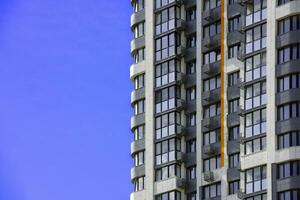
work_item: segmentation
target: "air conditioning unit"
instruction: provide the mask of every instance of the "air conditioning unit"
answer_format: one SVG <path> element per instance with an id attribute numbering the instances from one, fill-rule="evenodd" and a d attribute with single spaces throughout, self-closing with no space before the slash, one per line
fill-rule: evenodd
<path id="1" fill-rule="evenodd" d="M 207 172 L 205 172 L 204 175 L 204 179 L 206 182 L 210 182 L 214 181 L 214 173 L 211 171 Z"/>

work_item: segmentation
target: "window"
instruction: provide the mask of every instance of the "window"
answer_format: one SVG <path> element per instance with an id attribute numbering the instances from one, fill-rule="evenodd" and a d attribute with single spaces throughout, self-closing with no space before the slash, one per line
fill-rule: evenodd
<path id="1" fill-rule="evenodd" d="M 134 190 L 135 192 L 140 191 L 144 189 L 144 176 L 142 177 L 140 177 L 133 180 L 134 186 Z"/>
<path id="2" fill-rule="evenodd" d="M 155 31 L 156 35 L 166 32 L 175 28 L 176 26 L 176 20 L 179 19 L 180 19 L 180 8 L 176 6 L 175 8 L 175 6 L 161 11 L 157 13 L 155 17 L 156 21 Z"/>
<path id="3" fill-rule="evenodd" d="M 298 131 L 293 131 L 295 132 L 290 132 L 279 135 L 277 139 L 277 145 L 278 149 L 282 149 L 295 146 L 300 146 L 300 132 Z"/>
<path id="4" fill-rule="evenodd" d="M 262 49 L 266 47 L 266 36 L 267 32 L 266 28 L 266 24 L 264 24 L 255 27 L 251 29 L 246 31 L 246 54 L 251 53 L 258 50 Z"/>
<path id="5" fill-rule="evenodd" d="M 190 140 L 186 142 L 186 151 L 187 153 L 191 153 L 196 152 L 196 140 L 194 139 L 192 140 Z"/>
<path id="6" fill-rule="evenodd" d="M 219 0 L 204 0 L 204 7 L 203 5 L 204 11 L 209 11 L 207 10 L 213 9 L 217 7 L 220 7 L 221 5 L 221 1 Z"/>
<path id="7" fill-rule="evenodd" d="M 248 194 L 259 191 L 267 189 L 266 166 L 260 166 L 258 167 L 246 170 L 246 194 Z"/>
<path id="8" fill-rule="evenodd" d="M 144 30 L 145 32 L 144 27 L 144 22 L 142 22 L 138 24 L 134 27 L 134 38 L 138 38 L 144 35 Z"/>
<path id="9" fill-rule="evenodd" d="M 140 101 L 136 101 L 134 104 L 134 114 L 137 115 L 144 113 L 144 104 L 145 100 L 138 100 Z"/>
<path id="10" fill-rule="evenodd" d="M 144 87 L 144 74 L 140 74 L 142 75 L 138 75 L 138 76 L 134 78 L 134 89 L 136 90 Z"/>
<path id="11" fill-rule="evenodd" d="M 156 113 L 164 112 L 165 111 L 176 107 L 176 99 L 179 99 L 180 97 L 180 88 L 176 86 L 173 86 L 166 88 L 156 92 Z"/>
<path id="12" fill-rule="evenodd" d="M 286 191 L 282 192 L 279 192 L 278 195 L 278 200 L 296 200 L 300 199 L 300 190 L 298 189 L 295 189 Z"/>
<path id="13" fill-rule="evenodd" d="M 188 101 L 191 101 L 196 99 L 196 87 L 190 87 L 192 88 L 187 88 L 186 91 L 187 95 L 186 93 L 187 97 L 186 95 Z"/>
<path id="14" fill-rule="evenodd" d="M 196 35 L 190 35 L 192 36 L 188 36 L 187 39 L 186 44 L 187 48 L 197 47 L 196 46 Z"/>
<path id="15" fill-rule="evenodd" d="M 211 24 L 207 25 L 203 27 L 203 38 L 210 37 L 217 35 L 219 35 L 221 32 L 221 27 L 220 29 L 221 23 L 222 22 L 218 21 L 216 22 L 215 22 Z"/>
<path id="16" fill-rule="evenodd" d="M 180 62 L 176 60 L 172 60 L 165 62 L 155 66 L 155 86 L 158 87 L 162 86 L 175 81 L 180 72 Z"/>
<path id="17" fill-rule="evenodd" d="M 291 161 L 283 163 L 278 164 L 277 167 L 277 178 L 280 179 L 289 177 L 296 176 L 300 175 L 300 161 L 298 160 L 294 161 Z"/>
<path id="18" fill-rule="evenodd" d="M 157 195 L 155 199 L 156 200 L 180 200 L 181 198 L 181 193 L 177 191 L 171 191 L 173 192 L 169 192 Z"/>
<path id="19" fill-rule="evenodd" d="M 177 152 L 180 152 L 180 140 L 178 139 L 173 138 L 173 139 L 166 140 L 158 143 L 156 143 L 156 155 L 156 165 L 160 165 L 175 160 L 177 156 Z"/>
<path id="20" fill-rule="evenodd" d="M 239 187 L 240 183 L 239 185 L 240 181 L 238 180 L 236 181 L 229 182 L 229 195 L 235 194 L 238 193 Z"/>
<path id="21" fill-rule="evenodd" d="M 215 89 L 220 88 L 220 76 L 214 76 L 214 77 L 204 80 L 203 85 L 203 90 L 204 92 L 209 91 L 211 91 Z"/>
<path id="22" fill-rule="evenodd" d="M 196 113 L 190 113 L 192 114 L 187 114 L 186 117 L 186 121 L 187 119 L 186 123 L 187 127 L 191 127 L 196 126 Z"/>
<path id="23" fill-rule="evenodd" d="M 144 0 L 136 0 L 133 2 L 134 12 L 138 12 L 144 10 Z"/>
<path id="24" fill-rule="evenodd" d="M 196 71 L 196 61 L 192 61 L 187 63 L 186 64 L 186 73 L 189 74 L 194 74 Z"/>
<path id="25" fill-rule="evenodd" d="M 221 195 L 221 183 L 219 183 L 221 182 L 209 185 L 203 187 L 203 199 L 210 199 L 216 197 L 220 197 Z"/>
<path id="26" fill-rule="evenodd" d="M 265 150 L 266 148 L 266 137 L 261 137 L 259 138 L 245 142 L 245 154 L 247 155 L 261 151 Z"/>
<path id="27" fill-rule="evenodd" d="M 191 166 L 193 167 L 188 167 L 186 171 L 187 171 L 187 180 L 192 180 L 196 179 L 196 166 Z"/>
<path id="28" fill-rule="evenodd" d="M 239 126 L 236 126 L 229 128 L 229 140 L 237 140 L 239 138 L 240 132 L 240 127 Z"/>
<path id="29" fill-rule="evenodd" d="M 166 166 L 162 168 L 156 170 L 156 181 L 166 180 L 166 179 L 177 176 L 177 177 L 181 177 L 181 169 L 180 165 L 174 164 L 172 165 Z"/>
<path id="30" fill-rule="evenodd" d="M 134 51 L 133 57 L 134 59 L 134 63 L 138 63 L 144 60 L 145 59 L 145 55 L 144 54 L 145 48 L 140 48 L 142 49 L 138 49 L 135 53 Z"/>
<path id="31" fill-rule="evenodd" d="M 216 143 L 220 141 L 220 129 L 218 129 L 208 132 L 203 133 L 203 145 L 207 145 Z"/>
<path id="32" fill-rule="evenodd" d="M 233 113 L 238 112 L 239 108 L 239 99 L 233 99 L 235 100 L 231 100 L 227 103 L 229 104 L 228 107 L 229 107 L 228 110 L 229 114 Z"/>
<path id="33" fill-rule="evenodd" d="M 278 5 L 282 5 L 293 1 L 295 0 L 278 0 Z"/>
<path id="34" fill-rule="evenodd" d="M 139 166 L 144 164 L 144 151 L 141 151 L 137 153 L 134 155 L 134 164 L 135 166 Z"/>
<path id="35" fill-rule="evenodd" d="M 263 54 L 258 54 L 252 57 L 246 59 L 245 65 L 245 80 L 246 82 L 250 81 L 266 76 L 266 53 L 261 53 Z"/>
<path id="36" fill-rule="evenodd" d="M 240 2 L 240 0 L 230 0 L 228 1 L 229 5 L 231 5 L 236 4 Z"/>
<path id="37" fill-rule="evenodd" d="M 231 58 L 237 58 L 238 57 L 238 53 L 240 49 L 240 44 L 235 44 L 235 45 L 228 47 L 228 56 L 229 60 Z"/>
<path id="38" fill-rule="evenodd" d="M 257 195 L 244 199 L 247 200 L 267 200 L 267 194 L 263 194 L 259 195 Z"/>
<path id="39" fill-rule="evenodd" d="M 245 131 L 246 138 L 256 135 L 258 135 L 266 132 L 266 108 L 259 110 L 246 114 Z"/>
<path id="40" fill-rule="evenodd" d="M 186 10 L 186 19 L 187 21 L 191 21 L 196 20 L 196 7 L 193 7 L 193 8 Z"/>
<path id="41" fill-rule="evenodd" d="M 291 31 L 298 30 L 299 30 L 300 26 L 300 15 L 293 15 L 295 16 L 290 16 L 286 18 L 279 21 L 278 22 L 278 35 L 280 35 Z"/>
<path id="42" fill-rule="evenodd" d="M 159 116 L 160 117 L 156 117 L 155 126 L 155 131 L 156 139 L 160 139 L 175 134 L 177 130 L 176 130 L 181 123 L 181 118 L 180 113 L 176 112 L 172 112 Z"/>
<path id="43" fill-rule="evenodd" d="M 156 9 L 163 7 L 176 1 L 174 0 L 156 0 Z"/>
<path id="44" fill-rule="evenodd" d="M 134 130 L 134 139 L 135 141 L 140 140 L 144 138 L 144 132 L 145 128 L 144 130 L 144 125 L 143 125 L 136 127 Z"/>
<path id="45" fill-rule="evenodd" d="M 292 60 L 296 60 L 300 58 L 299 53 L 300 55 L 300 50 L 299 43 L 295 44 L 292 45 L 288 46 L 287 46 L 278 50 L 278 64 L 280 64 L 291 61 Z"/>
<path id="46" fill-rule="evenodd" d="M 283 105 L 278 107 L 278 121 L 281 121 L 286 120 L 291 118 L 300 117 L 300 102 L 293 102 L 295 103 L 291 103 Z"/>
<path id="47" fill-rule="evenodd" d="M 203 172 L 206 172 L 215 170 L 219 168 L 220 168 L 220 156 L 215 156 L 217 157 L 212 157 L 208 159 L 204 159 L 203 162 Z"/>
<path id="48" fill-rule="evenodd" d="M 231 32 L 238 31 L 240 26 L 239 27 L 241 17 L 240 15 L 235 17 L 234 17 L 228 20 L 228 31 Z"/>
<path id="49" fill-rule="evenodd" d="M 216 50 L 203 54 L 203 63 L 204 65 L 213 63 L 221 60 L 221 57 L 220 50 Z"/>
<path id="50" fill-rule="evenodd" d="M 214 104 L 204 107 L 204 111 L 203 112 L 204 116 L 203 117 L 204 119 L 212 117 L 219 115 L 220 115 L 220 103 L 216 103 L 218 104 Z"/>
<path id="51" fill-rule="evenodd" d="M 247 4 L 246 11 L 247 16 L 246 17 L 246 26 L 248 26 L 252 24 L 263 20 L 266 19 L 267 15 L 267 0 L 254 0 L 252 4 Z"/>
<path id="52" fill-rule="evenodd" d="M 233 168 L 237 167 L 238 164 L 240 160 L 240 153 L 235 153 L 237 154 L 233 154 L 229 155 L 229 168 Z"/>
<path id="53" fill-rule="evenodd" d="M 187 200 L 196 200 L 196 193 L 189 193 L 191 194 L 187 194 Z"/>
<path id="54" fill-rule="evenodd" d="M 300 88 L 300 74 L 289 74 L 291 75 L 287 75 L 279 78 L 277 82 L 278 86 L 278 92 L 281 92 L 296 88 Z"/>
<path id="55" fill-rule="evenodd" d="M 174 33 L 171 33 L 171 34 L 164 36 L 158 39 L 156 39 L 156 53 L 156 61 L 159 61 L 175 55 L 176 51 L 176 45 L 179 45 L 180 43 L 180 39 L 178 38 L 179 36 Z"/>
<path id="56" fill-rule="evenodd" d="M 239 76 L 240 72 L 238 71 L 236 72 L 230 73 L 228 76 L 228 84 L 229 88 L 231 86 L 237 85 L 239 81 L 240 77 Z"/>
<path id="57" fill-rule="evenodd" d="M 259 82 L 254 84 L 253 84 L 245 88 L 245 108 L 246 110 L 261 106 L 262 105 L 266 104 L 267 99 L 266 90 L 266 82 Z"/>

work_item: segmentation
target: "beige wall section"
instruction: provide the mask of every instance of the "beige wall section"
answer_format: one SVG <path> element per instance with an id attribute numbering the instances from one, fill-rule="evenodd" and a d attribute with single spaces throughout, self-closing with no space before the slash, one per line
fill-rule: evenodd
<path id="1" fill-rule="evenodd" d="M 274 153 L 276 150 L 276 131 L 275 127 L 276 119 L 276 108 L 275 104 L 276 94 L 276 53 L 276 35 L 277 31 L 276 28 L 277 26 L 275 18 L 276 12 L 276 5 L 273 1 L 268 1 L 267 8 L 267 14 L 268 12 L 267 19 L 267 74 L 266 72 L 267 84 L 267 115 L 267 172 L 268 184 L 267 186 L 268 200 L 272 200 L 272 180 L 272 175 L 271 164 L 274 163 L 276 157 Z"/>
<path id="2" fill-rule="evenodd" d="M 145 180 L 146 200 L 154 200 L 154 167 L 153 169 L 154 163 L 154 89 L 153 91 L 154 85 L 154 65 L 153 67 L 154 59 L 153 53 L 154 47 L 154 43 L 153 39 L 154 31 L 153 33 L 154 21 L 153 11 L 154 9 L 154 2 L 145 0 L 145 20 L 146 18 L 145 27 L 145 42 L 146 46 L 145 53 L 145 65 L 146 69 L 145 84 L 146 89 L 145 92 L 146 99 L 145 103 L 146 109 L 146 115 L 145 122 L 146 120 L 145 129 L 145 150 L 146 148 L 145 155 Z"/>

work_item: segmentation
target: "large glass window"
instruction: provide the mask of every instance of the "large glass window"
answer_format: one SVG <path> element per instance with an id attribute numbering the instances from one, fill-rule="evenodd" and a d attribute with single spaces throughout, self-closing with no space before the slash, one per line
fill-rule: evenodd
<path id="1" fill-rule="evenodd" d="M 240 73 L 241 72 L 238 71 L 228 74 L 228 84 L 229 88 L 231 86 L 237 85 L 239 81 L 240 77 L 239 78 Z"/>
<path id="2" fill-rule="evenodd" d="M 145 29 L 144 28 L 144 24 L 146 23 L 142 22 L 138 24 L 134 27 L 134 38 L 138 38 L 144 35 Z"/>
<path id="3" fill-rule="evenodd" d="M 189 74 L 194 74 L 196 71 L 196 61 L 194 60 L 195 61 L 191 61 L 187 63 L 186 64 L 186 73 Z"/>
<path id="4" fill-rule="evenodd" d="M 266 47 L 266 43 L 267 31 L 266 29 L 267 25 L 265 24 L 263 24 L 246 31 L 246 54 L 251 53 L 258 50 L 262 49 Z"/>
<path id="5" fill-rule="evenodd" d="M 191 127 L 196 126 L 196 113 L 190 113 L 192 114 L 187 114 L 186 117 L 186 125 L 187 127 Z"/>
<path id="6" fill-rule="evenodd" d="M 212 157 L 208 159 L 204 159 L 203 162 L 203 172 L 206 172 L 215 170 L 219 168 L 220 168 L 220 156 L 215 156 L 217 157 Z"/>
<path id="7" fill-rule="evenodd" d="M 240 181 L 238 180 L 230 182 L 229 183 L 229 195 L 235 194 L 238 193 L 239 188 L 240 184 Z"/>
<path id="8" fill-rule="evenodd" d="M 171 191 L 173 192 L 169 192 L 157 195 L 155 198 L 155 200 L 181 200 L 181 193 L 177 191 Z"/>
<path id="9" fill-rule="evenodd" d="M 278 121 L 281 121 L 286 120 L 291 118 L 300 117 L 300 103 L 298 102 L 293 102 L 295 103 L 291 103 L 279 106 L 278 109 Z"/>
<path id="10" fill-rule="evenodd" d="M 176 76 L 180 73 L 180 62 L 176 60 L 172 60 L 165 62 L 155 66 L 155 81 L 156 87 L 159 87 L 175 81 L 176 80 Z"/>
<path id="11" fill-rule="evenodd" d="M 213 104 L 205 107 L 202 109 L 204 109 L 203 113 L 203 117 L 204 119 L 212 117 L 219 115 L 220 115 L 220 103 L 216 103 L 218 104 Z"/>
<path id="12" fill-rule="evenodd" d="M 246 26 L 250 25 L 257 22 L 261 21 L 267 18 L 267 0 L 253 0 L 253 3 L 251 4 L 247 4 L 246 9 L 247 16 L 246 17 Z"/>
<path id="13" fill-rule="evenodd" d="M 239 104 L 240 106 L 239 101 L 239 97 L 238 99 L 230 100 L 228 103 L 228 113 L 231 114 L 237 112 L 238 112 L 239 108 Z"/>
<path id="14" fill-rule="evenodd" d="M 237 167 L 238 164 L 240 160 L 240 153 L 235 153 L 237 154 L 233 154 L 229 155 L 229 168 L 233 168 Z"/>
<path id="15" fill-rule="evenodd" d="M 266 82 L 258 82 L 246 87 L 245 90 L 245 108 L 246 110 L 250 109 L 266 104 L 267 99 L 266 90 Z"/>
<path id="16" fill-rule="evenodd" d="M 216 50 L 203 54 L 203 63 L 204 65 L 213 63 L 221 60 L 221 57 L 220 50 Z"/>
<path id="17" fill-rule="evenodd" d="M 196 166 L 191 166 L 193 167 L 188 167 L 186 171 L 187 171 L 187 176 L 186 174 L 187 180 L 192 180 L 196 179 Z"/>
<path id="18" fill-rule="evenodd" d="M 161 11 L 157 13 L 155 17 L 156 21 L 155 32 L 156 30 L 156 35 L 166 32 L 175 28 L 176 26 L 176 20 L 179 19 L 180 19 L 180 8 L 174 6 Z"/>
<path id="19" fill-rule="evenodd" d="M 300 47 L 299 43 L 295 44 L 292 45 L 288 46 L 287 46 L 278 50 L 278 64 L 280 64 L 291 61 L 292 60 L 296 60 L 300 58 Z"/>
<path id="20" fill-rule="evenodd" d="M 134 78 L 134 89 L 136 90 L 144 87 L 144 74 L 140 74 L 142 75 L 139 75 Z"/>
<path id="21" fill-rule="evenodd" d="M 294 146 L 300 146 L 300 132 L 298 131 L 293 131 L 295 132 L 290 132 L 279 135 L 277 139 L 277 143 L 278 149 L 282 149 L 287 148 Z"/>
<path id="22" fill-rule="evenodd" d="M 279 192 L 278 195 L 278 200 L 299 200 L 300 198 L 300 189 L 294 189 L 292 190 L 285 191 L 283 192 Z"/>
<path id="23" fill-rule="evenodd" d="M 134 114 L 137 115 L 144 113 L 144 108 L 145 110 L 144 106 L 145 100 L 138 100 L 140 101 L 136 101 L 134 104 Z"/>
<path id="24" fill-rule="evenodd" d="M 258 135 L 266 132 L 266 110 L 265 108 L 246 114 L 245 117 L 245 134 L 246 138 L 256 135 Z"/>
<path id="25" fill-rule="evenodd" d="M 244 200 L 267 200 L 267 194 L 259 194 L 261 195 L 257 195 L 250 197 L 249 197 Z"/>
<path id="26" fill-rule="evenodd" d="M 144 132 L 145 128 L 144 125 L 143 125 L 136 127 L 134 130 L 134 139 L 135 141 L 140 140 L 144 138 Z"/>
<path id="27" fill-rule="evenodd" d="M 158 0 L 154 1 L 156 2 L 156 7 L 157 9 L 165 6 L 174 2 L 176 1 L 174 0 Z"/>
<path id="28" fill-rule="evenodd" d="M 221 195 L 221 183 L 219 182 L 217 183 L 216 183 L 209 185 L 203 187 L 203 199 L 209 199 L 217 197 L 220 197 Z"/>
<path id="29" fill-rule="evenodd" d="M 179 139 L 172 138 L 172 139 L 167 140 L 157 143 L 156 142 L 155 149 L 156 147 L 155 155 L 156 161 L 156 165 L 160 165 L 168 162 L 173 161 L 177 158 L 177 154 L 180 153 L 181 148 L 180 146 L 181 144 Z"/>
<path id="30" fill-rule="evenodd" d="M 291 75 L 287 75 L 279 78 L 277 82 L 278 86 L 278 92 L 281 92 L 296 88 L 300 88 L 300 74 L 289 74 Z"/>
<path id="31" fill-rule="evenodd" d="M 191 101 L 196 99 L 196 87 L 189 87 L 191 88 L 187 88 L 186 91 L 186 95 L 187 101 Z"/>
<path id="32" fill-rule="evenodd" d="M 161 116 L 157 117 L 156 116 L 155 131 L 156 139 L 158 139 L 172 135 L 174 135 L 176 132 L 176 124 L 178 127 L 181 123 L 181 120 L 180 113 L 176 112 L 170 112 L 172 113 L 165 114 Z"/>
<path id="33" fill-rule="evenodd" d="M 207 145 L 216 143 L 220 141 L 220 129 L 217 129 L 215 130 L 203 133 L 203 145 Z"/>
<path id="34" fill-rule="evenodd" d="M 222 22 L 218 21 L 216 22 L 215 22 L 211 24 L 207 25 L 203 27 L 203 38 L 208 37 L 214 36 L 220 34 L 221 32 L 221 27 L 220 29 L 221 23 Z"/>
<path id="35" fill-rule="evenodd" d="M 290 16 L 286 18 L 279 21 L 278 22 L 278 35 L 280 35 L 291 31 L 298 30 L 299 30 L 300 26 L 300 15 L 296 15 L 294 16 Z"/>
<path id="36" fill-rule="evenodd" d="M 176 51 L 176 46 L 180 45 L 180 41 L 179 36 L 174 33 L 171 33 L 171 34 L 164 36 L 158 39 L 156 39 L 156 46 L 155 50 L 156 56 L 156 61 L 159 61 L 175 55 Z"/>
<path id="37" fill-rule="evenodd" d="M 187 200 L 196 200 L 196 193 L 194 192 L 192 193 L 187 194 Z"/>
<path id="38" fill-rule="evenodd" d="M 187 10 L 186 11 L 186 19 L 187 21 L 191 21 L 196 20 L 196 7 L 192 7 L 194 8 L 191 8 Z"/>
<path id="39" fill-rule="evenodd" d="M 231 58 L 236 58 L 238 57 L 238 53 L 240 49 L 240 44 L 236 44 L 232 46 L 229 46 L 228 49 L 228 56 L 229 60 Z"/>
<path id="40" fill-rule="evenodd" d="M 180 88 L 177 86 L 172 86 L 167 88 L 166 88 L 156 92 L 156 96 L 155 94 L 156 100 L 156 113 L 158 113 L 163 112 L 176 107 L 176 99 L 179 99 L 180 97 Z"/>
<path id="41" fill-rule="evenodd" d="M 145 185 L 144 180 L 145 177 L 143 176 L 141 177 L 139 177 L 133 180 L 134 188 L 134 190 L 135 192 L 143 190 Z"/>
<path id="42" fill-rule="evenodd" d="M 144 164 L 144 151 L 141 151 L 135 154 L 134 155 L 134 164 L 135 166 L 139 166 Z"/>
<path id="43" fill-rule="evenodd" d="M 300 175 L 300 161 L 298 160 L 294 161 L 291 161 L 283 163 L 278 164 L 277 167 L 277 178 L 280 179 L 289 177 L 293 176 L 297 176 Z"/>
<path id="44" fill-rule="evenodd" d="M 265 150 L 266 148 L 266 137 L 261 137 L 256 139 L 255 139 L 245 142 L 245 153 L 246 155 L 254 153 Z"/>
<path id="45" fill-rule="evenodd" d="M 265 166 L 260 166 L 258 167 L 246 170 L 246 194 L 250 194 L 251 193 L 256 192 L 267 189 L 267 177 L 266 179 L 267 173 L 267 167 Z"/>
<path id="46" fill-rule="evenodd" d="M 196 36 L 194 33 L 193 35 L 187 36 L 186 43 L 186 47 L 189 48 L 196 47 Z"/>
<path id="47" fill-rule="evenodd" d="M 203 81 L 203 90 L 204 92 L 209 91 L 211 91 L 215 89 L 220 88 L 220 76 L 216 76 L 212 77 Z"/>
<path id="48" fill-rule="evenodd" d="M 144 0 L 135 0 L 133 3 L 134 12 L 138 12 L 144 10 Z"/>
<path id="49" fill-rule="evenodd" d="M 240 126 L 238 126 L 240 125 L 229 128 L 229 140 L 237 140 L 239 138 L 240 132 Z"/>
<path id="50" fill-rule="evenodd" d="M 186 141 L 186 151 L 187 153 L 191 153 L 196 152 L 196 140 L 194 139 L 192 140 Z"/>
<path id="51" fill-rule="evenodd" d="M 278 5 L 282 5 L 293 1 L 295 0 L 278 0 Z"/>
<path id="52" fill-rule="evenodd" d="M 206 11 L 210 10 L 211 9 L 215 9 L 213 8 L 220 7 L 221 5 L 221 0 L 205 0 L 203 1 L 204 3 L 203 10 Z"/>
<path id="53" fill-rule="evenodd" d="M 241 17 L 239 14 L 239 16 L 235 16 L 235 17 L 229 19 L 228 22 L 228 30 L 229 32 L 233 32 L 239 30 L 239 26 Z"/>
<path id="54" fill-rule="evenodd" d="M 266 53 L 263 53 L 250 57 L 245 60 L 245 80 L 246 82 L 250 81 L 266 76 Z"/>
<path id="55" fill-rule="evenodd" d="M 145 58 L 145 52 L 144 54 L 145 48 L 140 48 L 142 49 L 138 49 L 136 52 L 135 51 L 133 55 L 134 61 L 135 64 L 140 62 L 144 60 Z"/>
<path id="56" fill-rule="evenodd" d="M 173 165 L 169 165 L 156 170 L 155 173 L 156 171 L 156 181 L 166 180 L 166 179 L 177 176 L 177 177 L 181 177 L 181 169 L 180 165 L 174 164 Z"/>

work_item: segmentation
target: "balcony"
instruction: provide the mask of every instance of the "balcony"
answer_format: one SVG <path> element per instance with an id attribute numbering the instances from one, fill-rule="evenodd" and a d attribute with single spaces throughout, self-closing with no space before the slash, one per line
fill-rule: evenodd
<path id="1" fill-rule="evenodd" d="M 219 101 L 220 101 L 220 88 L 216 89 L 210 91 L 207 91 L 202 93 L 202 105 L 204 106 L 215 103 Z"/>
<path id="2" fill-rule="evenodd" d="M 203 11 L 202 15 L 202 19 L 205 20 L 206 23 L 209 23 L 219 20 L 221 16 L 220 7 L 219 7 L 212 9 L 204 11 Z"/>
<path id="3" fill-rule="evenodd" d="M 295 44 L 300 42 L 300 36 L 299 38 L 300 33 L 300 30 L 294 30 L 296 31 L 291 31 L 281 35 L 277 36 L 276 41 L 276 48 L 278 48 L 278 49 L 288 45 Z"/>
<path id="4" fill-rule="evenodd" d="M 131 18 L 131 28 L 133 31 L 133 27 L 137 25 L 136 24 L 140 23 L 141 22 L 145 21 L 145 10 L 141 10 L 143 11 L 137 12 L 132 13 Z"/>
<path id="5" fill-rule="evenodd" d="M 206 158 L 214 155 L 218 155 L 220 152 L 220 143 L 215 143 L 207 145 L 206 145 L 202 147 L 202 150 L 203 158 Z"/>
<path id="6" fill-rule="evenodd" d="M 297 118 L 292 118 L 282 121 L 277 121 L 276 124 L 276 134 L 286 133 L 289 132 L 296 131 L 300 130 L 300 119 L 299 117 Z"/>
<path id="7" fill-rule="evenodd" d="M 206 118 L 202 120 L 202 128 L 203 126 L 202 131 L 204 132 L 216 129 L 216 128 L 220 127 L 220 116 L 213 116 L 215 117 Z"/>
<path id="8" fill-rule="evenodd" d="M 212 63 L 203 65 L 202 68 L 202 78 L 204 79 L 214 76 L 218 74 L 220 74 L 220 61 L 219 61 Z"/>
<path id="9" fill-rule="evenodd" d="M 145 149 L 145 140 L 143 139 L 141 140 L 137 140 L 132 142 L 131 145 L 131 155 L 132 155 L 136 153 Z"/>
<path id="10" fill-rule="evenodd" d="M 240 3 L 236 3 L 228 5 L 227 10 L 227 14 L 228 18 L 229 18 L 239 15 L 245 15 L 246 11 L 245 7 Z"/>
<path id="11" fill-rule="evenodd" d="M 145 87 L 135 90 L 133 90 L 131 94 L 131 103 L 133 107 L 134 102 L 135 102 L 137 101 L 145 98 Z"/>
<path id="12" fill-rule="evenodd" d="M 131 180 L 135 180 L 134 179 L 145 175 L 145 165 L 140 165 L 142 166 L 136 166 L 132 168 L 131 169 Z"/>
<path id="13" fill-rule="evenodd" d="M 220 34 L 216 35 L 208 37 L 203 38 L 202 45 L 202 52 L 206 52 L 210 50 L 216 49 L 216 48 L 220 47 L 221 43 L 220 42 Z"/>
<path id="14" fill-rule="evenodd" d="M 294 73 L 300 73 L 300 59 L 296 59 L 298 60 L 291 60 L 291 61 L 280 64 L 277 64 L 276 67 L 276 76 L 278 77 Z"/>
<path id="15" fill-rule="evenodd" d="M 295 102 L 299 101 L 300 97 L 300 88 L 295 88 L 293 89 L 292 89 L 282 92 L 276 94 L 276 103 L 277 107 L 279 105 L 287 104 L 285 103 Z"/>
<path id="16" fill-rule="evenodd" d="M 135 54 L 134 53 L 134 52 L 143 47 L 145 47 L 145 36 L 142 36 L 138 38 L 134 38 L 131 42 L 131 55 Z"/>
<path id="17" fill-rule="evenodd" d="M 133 129 L 140 125 L 145 124 L 145 114 L 138 114 L 140 115 L 136 115 L 132 116 L 131 121 L 131 129 L 133 132 Z"/>
<path id="18" fill-rule="evenodd" d="M 204 180 L 207 182 L 213 182 L 215 180 L 214 173 L 210 171 L 209 172 L 205 172 L 204 175 Z"/>

